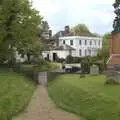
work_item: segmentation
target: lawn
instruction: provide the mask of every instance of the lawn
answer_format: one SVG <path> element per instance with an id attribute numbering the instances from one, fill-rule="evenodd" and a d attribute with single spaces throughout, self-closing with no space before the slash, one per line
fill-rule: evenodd
<path id="1" fill-rule="evenodd" d="M 0 69 L 0 120 L 11 120 L 12 116 L 16 115 L 25 108 L 25 107 L 28 103 L 36 87 L 35 83 L 32 81 L 19 74 L 15 73 L 8 69 Z"/>
<path id="2" fill-rule="evenodd" d="M 67 75 L 62 75 L 56 78 L 56 80 L 49 83 L 48 89 L 50 97 L 53 99 L 57 106 L 68 111 L 76 114 L 82 116 L 88 120 L 120 120 L 120 86 L 118 85 L 108 85 L 104 84 L 105 76 L 101 75 L 102 76 L 88 76 L 84 78 L 80 78 L 80 76 L 78 75 L 69 74 Z"/>

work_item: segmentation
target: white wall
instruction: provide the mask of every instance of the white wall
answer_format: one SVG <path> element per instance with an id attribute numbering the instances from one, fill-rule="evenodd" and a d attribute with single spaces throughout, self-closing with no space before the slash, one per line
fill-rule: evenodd
<path id="1" fill-rule="evenodd" d="M 43 51 L 42 54 L 43 58 L 46 58 L 47 56 L 47 54 L 49 54 L 49 58 L 52 62 L 53 60 L 53 53 L 56 53 L 59 58 L 63 58 L 64 59 L 69 55 L 70 55 L 68 50 L 61 50 L 63 51 L 57 50 L 53 50 L 49 51 Z M 74 56 L 75 52 L 76 51 L 72 51 L 72 55 Z"/>
<path id="2" fill-rule="evenodd" d="M 91 50 L 91 56 L 93 56 L 97 55 L 97 50 L 102 48 L 102 38 L 94 37 L 90 37 L 76 36 L 70 36 L 68 37 L 60 37 L 59 40 L 59 45 L 60 47 L 63 43 L 64 40 L 65 42 L 65 44 L 69 45 L 74 48 L 76 49 L 76 51 L 74 55 L 73 56 L 82 57 L 87 55 L 89 55 L 89 50 Z M 73 45 L 70 45 L 70 40 L 73 40 Z M 81 56 L 80 56 L 79 52 L 81 49 Z M 81 45 L 79 42 L 81 39 Z M 90 40 L 92 44 L 90 46 Z M 88 44 L 85 44 L 85 40 L 86 42 Z M 86 51 L 86 55 L 85 54 L 85 49 Z"/>

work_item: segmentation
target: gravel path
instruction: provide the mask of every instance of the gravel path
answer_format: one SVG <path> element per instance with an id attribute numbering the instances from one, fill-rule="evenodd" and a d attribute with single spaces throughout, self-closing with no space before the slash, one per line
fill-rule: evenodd
<path id="1" fill-rule="evenodd" d="M 13 120 L 79 120 L 81 119 L 69 113 L 65 112 L 62 111 L 55 107 L 55 105 L 50 101 L 48 96 L 47 89 L 43 86 L 38 86 L 28 106 L 26 110 L 22 114 L 18 116 L 13 118 Z"/>

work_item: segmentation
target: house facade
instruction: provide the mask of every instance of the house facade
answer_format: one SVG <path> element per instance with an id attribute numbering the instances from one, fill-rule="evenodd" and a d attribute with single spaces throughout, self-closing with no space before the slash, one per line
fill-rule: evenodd
<path id="1" fill-rule="evenodd" d="M 65 58 L 69 55 L 73 55 L 75 53 L 75 49 L 68 45 L 63 44 L 63 45 L 55 47 L 55 48 L 49 51 L 43 51 L 42 54 L 43 58 L 44 58 L 48 59 L 52 61 L 56 61 L 58 58 L 63 59 L 67 59 Z"/>
<path id="2" fill-rule="evenodd" d="M 72 53 L 73 58 L 74 57 L 78 57 L 91 56 L 96 56 L 99 48 L 100 50 L 102 47 L 102 38 L 98 37 L 94 37 L 78 36 L 67 36 L 65 37 L 59 37 L 59 46 L 64 45 L 64 44 L 68 45 L 76 50 Z"/>
<path id="3" fill-rule="evenodd" d="M 64 59 L 69 55 L 73 56 L 74 57 L 79 57 L 92 56 L 96 56 L 99 48 L 100 50 L 102 47 L 102 38 L 98 37 L 94 37 L 78 36 L 65 36 L 63 37 L 59 37 L 59 39 L 58 46 L 57 46 L 49 51 L 43 51 L 42 53 L 43 57 L 48 59 L 52 61 L 55 61 L 57 58 Z"/>

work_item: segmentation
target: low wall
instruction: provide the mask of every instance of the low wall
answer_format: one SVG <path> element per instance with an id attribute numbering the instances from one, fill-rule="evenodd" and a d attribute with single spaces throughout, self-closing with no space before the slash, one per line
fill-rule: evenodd
<path id="1" fill-rule="evenodd" d="M 49 81 L 55 80 L 53 79 L 62 73 L 58 72 L 39 72 L 34 76 L 37 76 L 35 79 L 37 83 L 38 84 L 43 85 L 47 85 Z"/>

